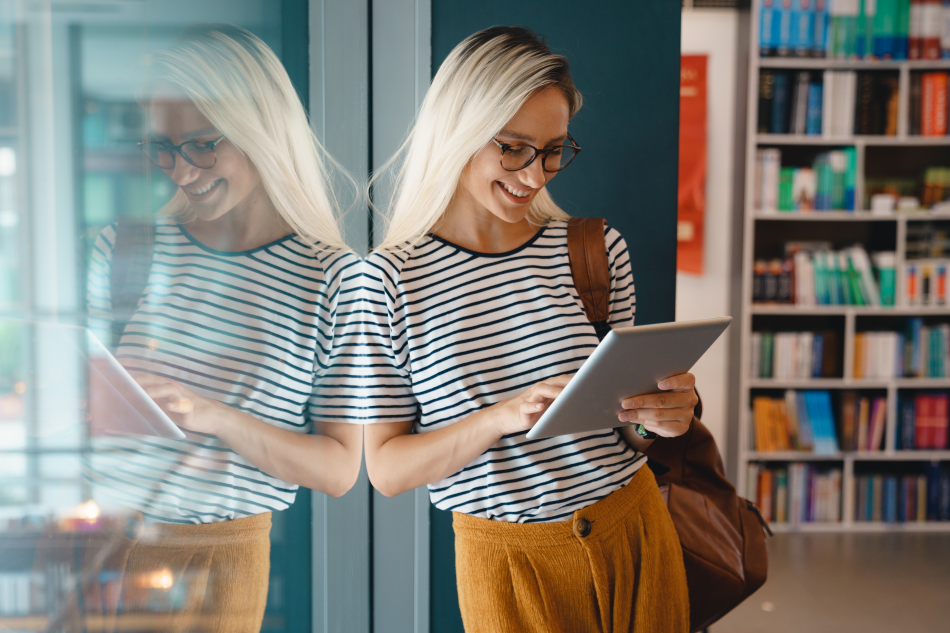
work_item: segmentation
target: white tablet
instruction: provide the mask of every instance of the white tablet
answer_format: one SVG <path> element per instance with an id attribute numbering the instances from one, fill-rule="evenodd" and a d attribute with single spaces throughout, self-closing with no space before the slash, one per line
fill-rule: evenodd
<path id="1" fill-rule="evenodd" d="M 731 323 L 732 316 L 703 320 L 657 324 L 612 330 L 597 347 L 561 393 L 527 434 L 527 439 L 537 439 L 625 426 L 616 416 L 623 411 L 622 400 L 638 395 L 661 392 L 656 384 L 663 379 L 688 372 Z"/>
<path id="2" fill-rule="evenodd" d="M 144 391 L 89 329 L 65 324 L 32 322 L 12 319 L 0 319 L 0 326 L 7 328 L 11 336 L 30 345 L 36 356 L 35 362 L 23 366 L 23 389 L 30 401 L 39 427 L 47 433 L 67 433 L 69 429 L 86 422 L 91 436 L 110 435 L 156 436 L 183 440 L 187 436 Z"/>

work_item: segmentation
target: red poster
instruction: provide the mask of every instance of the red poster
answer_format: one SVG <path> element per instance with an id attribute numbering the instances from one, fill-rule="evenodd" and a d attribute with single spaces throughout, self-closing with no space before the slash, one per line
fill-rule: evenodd
<path id="1" fill-rule="evenodd" d="M 677 271 L 702 275 L 703 267 L 703 225 L 705 198 L 707 127 L 707 92 L 706 85 L 707 55 L 682 55 L 681 60 L 679 151 L 678 215 L 677 232 Z"/>

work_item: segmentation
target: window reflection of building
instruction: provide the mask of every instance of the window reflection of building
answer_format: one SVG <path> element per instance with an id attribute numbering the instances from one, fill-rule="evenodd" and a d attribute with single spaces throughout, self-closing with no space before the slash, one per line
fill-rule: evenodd
<path id="1" fill-rule="evenodd" d="M 21 3 L 0 1 L 0 630 L 44 630 L 74 584 L 82 554 L 53 552 L 41 566 L 33 556 L 41 540 L 53 533 L 64 551 L 112 526 L 111 508 L 102 505 L 81 475 L 81 457 L 90 444 L 80 408 L 64 416 L 51 401 L 36 398 L 30 384 L 55 370 L 75 393 L 60 395 L 78 402 L 85 398 L 84 368 L 64 363 L 59 352 L 30 337 L 16 319 L 83 324 L 87 264 L 96 235 L 120 215 L 153 217 L 174 192 L 173 184 L 159 170 L 150 170 L 136 145 L 145 132 L 144 112 L 138 101 L 150 52 L 167 46 L 188 24 L 231 21 L 259 35 L 276 51 L 281 51 L 281 13 L 269 0 L 144 0 L 137 2 L 99 0 L 95 3 Z M 143 577 L 139 593 L 124 602 L 125 630 L 163 630 L 162 620 L 134 620 L 135 611 L 162 617 L 180 600 L 189 578 Z M 285 589 L 298 583 L 283 566 L 273 563 L 264 630 L 282 630 L 289 617 Z M 286 542 L 286 519 L 274 516 L 272 559 L 290 558 L 282 549 L 297 546 Z M 98 585 L 100 600 L 113 599 L 107 574 Z M 309 574 L 309 562 L 294 573 Z M 90 631 L 102 624 L 88 621 Z"/>

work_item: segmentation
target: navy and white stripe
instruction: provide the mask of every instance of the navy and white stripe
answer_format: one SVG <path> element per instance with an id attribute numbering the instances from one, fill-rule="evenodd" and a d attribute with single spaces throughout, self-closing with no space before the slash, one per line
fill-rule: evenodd
<path id="1" fill-rule="evenodd" d="M 362 317 L 366 347 L 363 368 L 353 376 L 364 386 L 364 396 L 353 404 L 369 422 L 415 421 L 414 431 L 423 433 L 448 426 L 479 410 L 519 394 L 532 385 L 550 377 L 576 372 L 598 344 L 595 330 L 586 318 L 572 279 L 568 256 L 566 221 L 554 221 L 517 250 L 500 254 L 478 254 L 429 235 L 408 253 L 373 253 L 364 264 L 364 313 Z M 562 520 L 625 485 L 646 458 L 631 448 L 617 431 L 609 430 L 529 441 L 522 434 L 507 436 L 456 474 L 429 486 L 431 499 L 438 508 L 508 522 L 546 522 Z M 632 327 L 635 308 L 634 287 L 626 244 L 617 231 L 608 228 L 605 233 L 611 275 L 610 322 L 612 327 Z"/>
<path id="2" fill-rule="evenodd" d="M 145 292 L 120 341 L 116 356 L 131 367 L 179 382 L 200 395 L 227 404 L 279 428 L 299 433 L 312 433 L 315 423 L 350 421 L 336 404 L 349 388 L 339 365 L 353 353 L 346 348 L 358 338 L 349 312 L 354 303 L 360 263 L 354 253 L 313 249 L 294 234 L 253 250 L 232 253 L 213 250 L 196 241 L 178 224 L 165 218 L 156 225 L 156 246 Z M 259 470 L 213 436 L 191 435 L 186 441 L 160 438 L 98 438 L 83 471 L 98 496 L 138 511 L 158 522 L 205 523 L 234 519 L 289 507 L 298 489 Z M 95 241 L 88 282 L 89 325 L 108 343 L 112 312 L 110 282 L 116 231 L 114 225 L 106 228 Z"/>

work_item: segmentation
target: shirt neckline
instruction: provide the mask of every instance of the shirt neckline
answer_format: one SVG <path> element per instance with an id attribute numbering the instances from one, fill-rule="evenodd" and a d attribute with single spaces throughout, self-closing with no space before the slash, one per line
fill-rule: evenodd
<path id="1" fill-rule="evenodd" d="M 466 248 L 433 234 L 428 234 L 430 238 L 461 251 L 472 255 L 481 257 L 498 258 L 513 255 L 529 247 L 539 239 L 547 227 L 543 226 L 526 242 L 512 250 L 500 253 L 487 253 L 476 251 Z"/>
<path id="2" fill-rule="evenodd" d="M 187 230 L 183 224 L 175 222 L 175 225 L 178 229 L 191 243 L 204 250 L 217 256 L 228 257 L 246 256 L 269 248 L 283 242 L 294 238 L 296 234 L 292 233 L 271 242 L 252 249 L 241 251 L 225 251 L 214 249 L 204 244 L 198 240 Z"/>

